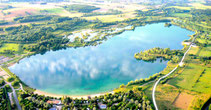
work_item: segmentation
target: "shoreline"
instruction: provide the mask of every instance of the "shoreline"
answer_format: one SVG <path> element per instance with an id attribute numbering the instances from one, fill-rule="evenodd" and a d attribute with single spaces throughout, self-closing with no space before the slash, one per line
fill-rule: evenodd
<path id="1" fill-rule="evenodd" d="M 88 97 L 91 97 L 92 98 L 96 96 L 99 96 L 111 93 L 112 93 L 113 95 L 114 91 L 111 91 L 99 93 L 87 95 L 66 95 L 58 94 L 50 93 L 39 90 L 36 89 L 33 93 L 35 94 L 47 96 L 52 97 L 60 98 L 64 96 L 70 97 L 74 99 L 79 98 L 77 99 L 83 98 L 84 99 L 88 99 Z M 34 54 L 35 53 L 31 54 L 27 54 L 26 56 L 24 56 L 21 58 L 16 62 L 13 62 L 8 64 L 8 70 L 9 68 L 9 67 L 15 65 L 17 62 L 23 59 L 28 56 L 30 56 Z M 192 32 L 195 32 L 195 33 L 189 36 L 190 38 L 188 39 L 192 39 L 191 38 L 191 36 L 196 34 L 196 32 L 195 31 Z M 125 31 L 129 31 L 127 30 L 123 30 L 123 32 Z M 183 47 L 181 50 L 184 49 L 184 44 Z M 183 40 L 181 43 L 182 43 L 185 41 Z M 134 29 L 130 29 L 128 30 L 132 30 Z M 31 88 L 31 87 L 27 85 L 27 86 Z M 137 26 L 133 27 L 136 28 L 136 27 Z"/>
<path id="2" fill-rule="evenodd" d="M 96 95 L 97 97 L 103 95 L 110 93 L 113 94 L 114 92 L 115 91 L 105 92 L 99 93 L 87 95 L 62 95 L 51 93 L 46 92 L 39 90 L 35 90 L 33 93 L 35 94 L 47 96 L 52 97 L 60 98 L 64 96 L 71 97 L 69 98 L 77 99 L 75 98 L 79 99 L 83 98 L 84 99 L 88 99 L 88 97 L 94 98 Z"/>

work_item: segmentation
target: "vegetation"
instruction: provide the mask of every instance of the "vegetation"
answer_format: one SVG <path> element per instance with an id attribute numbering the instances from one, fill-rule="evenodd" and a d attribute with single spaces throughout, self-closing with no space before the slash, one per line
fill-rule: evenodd
<path id="1" fill-rule="evenodd" d="M 0 91 L 0 105 L 1 103 L 0 109 L 2 110 L 7 109 L 8 110 L 12 110 L 9 98 L 8 97 L 6 88 L 1 88 Z"/>
<path id="2" fill-rule="evenodd" d="M 87 13 L 83 14 L 83 17 L 98 16 L 105 15 L 113 15 L 122 14 L 122 12 L 117 10 L 109 9 L 111 10 L 109 10 L 106 12 L 99 12 Z"/>
<path id="3" fill-rule="evenodd" d="M 0 21 L 0 48 L 0 54 L 2 55 L 16 57 L 14 62 L 18 61 L 19 57 L 17 54 L 22 55 L 28 53 L 42 53 L 51 50 L 55 50 L 68 47 L 77 47 L 102 44 L 101 41 L 107 39 L 106 36 L 112 35 L 108 33 L 101 37 L 97 36 L 90 40 L 92 41 L 85 41 L 89 37 L 85 36 L 81 38 L 77 37 L 71 43 L 66 36 L 71 35 L 73 31 L 84 29 L 105 30 L 115 27 L 132 25 L 133 26 L 140 26 L 152 23 L 165 22 L 165 26 L 177 25 L 183 28 L 196 32 L 196 34 L 191 36 L 187 42 L 190 42 L 196 35 L 195 45 L 188 54 L 183 67 L 179 67 L 172 75 L 162 80 L 158 87 L 156 95 L 156 99 L 161 110 L 166 109 L 178 109 L 175 102 L 180 94 L 186 93 L 194 97 L 192 101 L 187 103 L 191 105 L 187 109 L 200 109 L 204 102 L 210 98 L 210 72 L 211 48 L 210 33 L 211 29 L 210 16 L 211 9 L 207 1 L 203 4 L 193 4 L 189 1 L 183 1 L 181 0 L 176 2 L 168 1 L 157 1 L 151 2 L 151 0 L 146 3 L 140 2 L 141 5 L 147 6 L 148 9 L 132 11 L 126 10 L 122 7 L 115 8 L 106 12 L 92 12 L 101 8 L 90 5 L 70 5 L 51 10 L 47 9 L 41 11 L 44 15 L 39 15 L 20 16 L 11 21 L 4 20 Z M 108 109 L 152 109 L 153 107 L 150 101 L 151 99 L 151 92 L 153 85 L 153 81 L 166 74 L 174 68 L 183 54 L 183 50 L 174 50 L 158 48 L 153 48 L 148 50 L 137 53 L 133 56 L 137 59 L 147 61 L 153 61 L 159 58 L 162 60 L 171 60 L 163 71 L 145 79 L 138 79 L 134 81 L 130 81 L 127 85 L 121 85 L 120 88 L 116 89 L 114 94 L 110 94 L 86 100 L 82 99 L 72 99 L 68 97 L 61 98 L 64 109 L 84 109 L 88 108 L 93 109 L 99 109 L 97 105 L 101 103 L 107 105 Z M 25 92 L 19 91 L 19 100 L 23 109 L 49 109 L 53 105 L 45 103 L 53 97 L 46 97 L 33 94 L 34 89 L 31 88 L 26 85 L 16 76 L 6 68 L 2 68 L 12 76 L 8 81 L 13 81 L 11 85 L 18 88 L 19 82 L 23 84 Z M 0 102 L 1 104 L 0 109 L 11 109 L 9 100 L 6 93 L 12 91 L 8 84 L 5 88 L 0 90 Z M 11 6 L 7 6 L 0 10 L 3 16 L 11 15 L 11 12 L 7 10 L 15 7 Z M 78 15 L 84 18 L 72 17 L 62 17 L 57 15 L 62 12 L 66 10 L 70 11 L 68 16 L 74 16 Z M 4 85 L 4 81 L 0 79 L 0 85 Z M 119 34 L 125 30 L 113 34 Z M 50 15 L 49 13 L 57 14 L 55 15 Z M 158 7 L 155 5 L 162 4 Z M 11 26 L 7 24 L 15 24 Z M 109 6 L 113 6 L 110 3 Z M 184 47 L 185 50 L 188 47 Z"/>
<path id="4" fill-rule="evenodd" d="M 86 108 L 93 109 L 99 109 L 99 104 L 103 104 L 107 105 L 107 108 L 110 109 L 152 109 L 150 101 L 148 99 L 139 88 L 134 88 L 134 90 L 131 90 L 127 92 L 117 92 L 113 94 L 108 94 L 97 97 L 86 99 L 88 100 L 81 98 L 83 99 L 73 99 L 69 97 L 64 97 L 60 99 L 64 105 L 63 109 L 77 109 L 88 109 Z M 27 109 L 41 108 L 42 109 L 48 109 L 53 105 L 46 103 L 46 102 L 51 99 L 53 99 L 52 97 L 48 97 L 40 96 L 32 93 L 21 92 L 19 96 L 19 98 L 22 108 Z"/>
<path id="5" fill-rule="evenodd" d="M 23 87 L 24 90 L 28 92 L 32 92 L 36 89 L 34 89 L 30 87 L 20 80 L 18 76 L 17 76 L 13 73 L 6 67 L 2 67 L 2 69 L 8 73 L 11 77 L 10 77 L 6 80 L 12 79 L 11 82 L 13 81 L 13 83 L 12 84 L 16 87 L 14 88 L 19 88 L 19 83 L 21 83 Z M 9 87 L 8 87 L 9 89 L 11 88 Z M 5 85 L 8 86 L 10 85 Z M 17 83 L 18 81 L 18 85 Z"/>
<path id="6" fill-rule="evenodd" d="M 149 61 L 153 61 L 157 59 L 157 58 L 161 58 L 162 61 L 162 59 L 164 60 L 168 60 L 172 59 L 172 62 L 177 63 L 179 61 L 179 57 L 177 56 L 183 56 L 183 53 L 179 50 L 171 50 L 168 48 L 163 49 L 158 47 L 157 48 L 153 48 L 148 50 L 142 51 L 139 53 L 137 53 L 133 56 L 137 59 L 140 60 Z"/>
<path id="7" fill-rule="evenodd" d="M 5 25 L 9 23 L 5 21 L 0 21 L 0 25 Z"/>
<path id="8" fill-rule="evenodd" d="M 165 23 L 165 27 L 170 27 L 172 24 L 169 23 Z"/>
<path id="9" fill-rule="evenodd" d="M 19 84 L 20 82 L 16 80 L 12 82 L 12 86 L 15 88 L 19 88 L 20 87 Z"/>
<path id="10" fill-rule="evenodd" d="M 4 80 L 0 80 L 0 86 L 2 86 L 6 83 L 5 82 Z"/>
<path id="11" fill-rule="evenodd" d="M 69 11 L 75 11 L 83 13 L 89 13 L 95 10 L 100 9 L 100 8 L 94 6 L 86 5 L 82 5 L 76 4 L 74 5 L 64 6 L 64 10 L 65 9 Z"/>
<path id="12" fill-rule="evenodd" d="M 10 77 L 6 80 L 9 82 L 11 82 L 15 80 L 15 78 L 14 77 Z"/>
<path id="13" fill-rule="evenodd" d="M 21 107 L 24 109 L 34 109 L 38 108 L 43 109 L 49 109 L 53 105 L 46 103 L 50 98 L 50 97 L 39 96 L 35 94 L 31 94 L 24 92 L 19 92 L 18 98 L 20 102 Z"/>
<path id="14" fill-rule="evenodd" d="M 37 21 L 35 22 L 39 21 L 43 21 L 50 20 L 54 17 L 52 16 L 40 15 L 37 15 L 33 16 L 19 17 L 15 18 L 14 21 L 17 21 L 21 23 L 30 22 L 32 22 Z"/>

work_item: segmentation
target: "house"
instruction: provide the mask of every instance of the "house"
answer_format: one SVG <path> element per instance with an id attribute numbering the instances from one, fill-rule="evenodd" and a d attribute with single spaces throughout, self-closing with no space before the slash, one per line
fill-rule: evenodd
<path id="1" fill-rule="evenodd" d="M 51 99 L 52 100 L 48 100 L 47 103 L 52 104 L 60 105 L 61 104 L 61 100 Z"/>
<path id="2" fill-rule="evenodd" d="M 107 107 L 107 105 L 105 104 L 99 103 L 98 105 L 100 109 L 106 109 Z"/>

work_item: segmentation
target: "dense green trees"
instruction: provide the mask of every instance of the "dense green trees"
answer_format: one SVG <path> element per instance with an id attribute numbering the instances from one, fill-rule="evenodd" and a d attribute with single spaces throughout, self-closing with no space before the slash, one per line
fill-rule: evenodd
<path id="1" fill-rule="evenodd" d="M 40 21 L 50 20 L 54 17 L 53 16 L 43 15 L 35 15 L 33 16 L 19 17 L 15 18 L 14 21 L 17 21 L 21 23 L 30 22 L 34 22 L 37 21 L 35 22 Z"/>
<path id="2" fill-rule="evenodd" d="M 100 8 L 93 6 L 88 5 L 84 5 L 74 4 L 75 5 L 64 6 L 65 9 L 69 11 L 75 11 L 83 13 L 89 13 L 95 10 L 100 9 Z"/>
<path id="3" fill-rule="evenodd" d="M 161 73 L 157 73 L 155 74 L 154 75 L 149 77 L 149 78 L 142 79 L 141 77 L 141 79 L 137 79 L 134 81 L 127 82 L 129 83 L 125 86 L 127 86 L 133 85 L 140 84 L 140 85 L 146 83 L 150 81 L 155 80 L 161 76 L 163 75 Z M 139 87 L 138 89 L 140 89 Z"/>
<path id="4" fill-rule="evenodd" d="M 0 25 L 4 25 L 9 24 L 7 23 L 9 22 L 5 21 L 0 20 Z"/>
<path id="5" fill-rule="evenodd" d="M 20 20 L 31 21 L 39 19 L 42 20 L 49 18 L 53 18 L 45 23 L 37 24 L 22 25 L 15 27 L 7 27 L 2 30 L 2 31 L 6 32 L 4 34 L 0 34 L 0 38 L 2 42 L 15 42 L 19 43 L 32 44 L 24 47 L 22 48 L 30 51 L 39 52 L 44 52 L 48 50 L 56 50 L 61 48 L 65 48 L 67 43 L 69 42 L 69 39 L 60 35 L 55 34 L 59 31 L 70 32 L 81 28 L 90 24 L 92 23 L 88 21 L 83 19 L 77 18 L 62 17 L 54 16 L 47 16 L 45 17 L 44 15 L 40 16 L 37 15 L 35 18 L 35 16 L 31 16 L 18 18 L 15 20 L 23 22 Z M 3 53 L 13 54 L 14 53 L 8 50 Z"/>
<path id="6" fill-rule="evenodd" d="M 60 37 L 56 37 L 53 35 L 47 34 L 45 38 L 44 36 L 40 39 L 42 40 L 37 43 L 38 44 L 32 45 L 27 46 L 29 47 L 25 47 L 23 48 L 30 51 L 43 52 L 44 52 L 48 50 L 56 50 L 61 48 L 65 48 L 66 47 L 65 44 L 69 42 L 69 39 Z"/>
<path id="7" fill-rule="evenodd" d="M 15 78 L 14 77 L 10 77 L 6 80 L 9 82 L 11 82 L 15 80 Z"/>
<path id="8" fill-rule="evenodd" d="M 34 94 L 29 93 L 20 91 L 19 97 L 18 98 L 20 102 L 21 106 L 23 110 L 32 110 L 37 108 L 42 109 L 50 109 L 48 108 L 52 107 L 52 105 L 47 103 L 48 100 L 53 98 L 42 96 L 41 96 Z"/>
<path id="9" fill-rule="evenodd" d="M 117 110 L 124 109 L 152 109 L 150 104 L 151 104 L 150 102 L 140 89 L 135 89 L 127 92 L 117 92 L 113 94 L 108 94 L 86 100 L 82 99 L 74 99 L 74 100 L 68 97 L 66 97 L 62 98 L 63 102 L 65 106 L 63 107 L 66 109 L 70 108 L 71 109 L 84 109 L 88 108 L 93 109 L 99 109 L 99 104 L 103 104 L 107 105 L 107 108 L 108 110 L 113 109 L 119 109 Z"/>
<path id="10" fill-rule="evenodd" d="M 137 53 L 133 56 L 137 59 L 147 61 L 153 61 L 157 59 L 157 58 L 161 58 L 165 60 L 169 60 L 173 58 L 174 61 L 172 62 L 176 61 L 175 62 L 178 60 L 177 57 L 172 57 L 175 56 L 181 56 L 184 54 L 179 50 L 171 50 L 168 48 L 163 49 L 158 47 L 157 48 L 153 48 L 145 51 L 141 51 L 140 53 Z"/>
<path id="11" fill-rule="evenodd" d="M 12 86 L 15 87 L 19 86 L 19 81 L 16 80 L 12 82 Z"/>
<path id="12" fill-rule="evenodd" d="M 4 80 L 0 80 L 0 86 L 3 86 L 5 84 Z"/>
<path id="13" fill-rule="evenodd" d="M 1 88 L 0 91 L 0 109 L 3 110 L 12 110 L 9 98 L 7 94 L 7 91 L 5 87 L 3 88 Z M 13 109 L 14 109 L 14 108 L 13 107 Z"/>
<path id="14" fill-rule="evenodd" d="M 51 35 L 58 36 L 56 33 L 58 31 L 65 31 L 63 32 L 69 31 L 73 31 L 77 29 L 79 29 L 83 26 L 86 26 L 90 24 L 92 22 L 89 22 L 86 20 L 78 18 L 59 17 L 54 17 L 54 18 L 50 20 L 45 23 L 37 24 L 22 25 L 15 27 L 7 27 L 2 30 L 2 31 L 6 32 L 4 34 L 0 34 L 0 39 L 6 41 L 19 41 L 23 43 L 32 43 L 35 41 L 43 40 L 47 39 L 52 38 Z M 30 18 L 37 19 L 29 16 L 28 16 L 27 19 Z M 51 18 L 54 16 L 47 16 L 47 18 Z M 25 19 L 24 17 L 23 19 Z M 19 19 L 18 21 L 20 21 Z"/>
<path id="15" fill-rule="evenodd" d="M 63 105 L 63 109 L 87 109 L 87 108 L 94 109 L 99 109 L 99 104 L 105 104 L 107 107 L 107 109 L 150 109 L 148 110 L 152 109 L 150 101 L 148 99 L 142 91 L 142 89 L 140 88 L 134 88 L 134 89 L 127 92 L 116 92 L 113 94 L 109 93 L 105 95 L 102 95 L 98 97 L 97 96 L 92 98 L 84 99 L 83 98 L 79 99 L 73 99 L 69 97 L 63 97 L 59 99 L 61 100 Z M 53 106 L 52 105 L 47 103 L 46 102 L 51 99 L 55 99 L 53 97 L 49 97 L 41 96 L 36 94 L 24 92 L 21 91 L 20 90 L 18 99 L 20 100 L 20 103 L 23 109 L 33 109 L 37 108 L 44 109 L 48 109 Z"/>

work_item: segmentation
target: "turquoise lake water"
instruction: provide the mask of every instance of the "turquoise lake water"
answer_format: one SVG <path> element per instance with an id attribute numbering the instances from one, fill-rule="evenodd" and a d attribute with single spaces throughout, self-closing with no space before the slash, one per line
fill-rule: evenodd
<path id="1" fill-rule="evenodd" d="M 30 86 L 37 89 L 42 91 L 56 94 L 73 95 L 85 95 L 105 92 L 113 89 L 119 87 L 122 83 L 127 84 L 129 81 L 142 78 L 146 78 L 152 75 L 161 71 L 166 67 L 167 61 L 160 62 L 159 60 L 153 63 L 149 62 L 139 61 L 134 58 L 134 54 L 142 50 L 146 50 L 154 47 L 158 47 L 174 49 L 182 49 L 183 47 L 181 43 L 184 39 L 189 39 L 188 35 L 192 35 L 194 33 L 176 26 L 164 27 L 164 23 L 159 23 L 157 24 L 152 24 L 140 27 L 136 27 L 135 30 L 126 31 L 119 35 L 114 36 L 101 44 L 97 46 L 93 46 L 77 48 L 69 48 L 64 50 L 54 51 L 50 51 L 42 55 L 38 54 L 22 60 L 19 63 L 12 66 L 9 69 L 17 75 L 24 82 Z"/>

